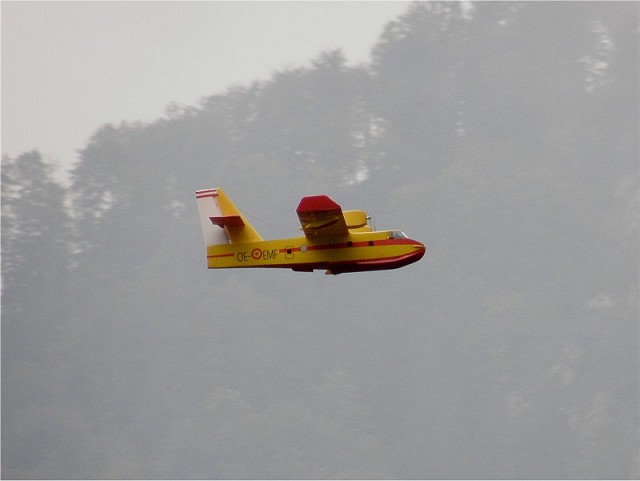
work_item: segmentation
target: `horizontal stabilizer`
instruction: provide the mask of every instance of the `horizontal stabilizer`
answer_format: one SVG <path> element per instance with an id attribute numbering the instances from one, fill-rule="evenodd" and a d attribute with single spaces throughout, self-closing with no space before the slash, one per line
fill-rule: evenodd
<path id="1" fill-rule="evenodd" d="M 227 216 L 216 216 L 210 217 L 211 222 L 215 225 L 222 227 L 241 227 L 245 225 L 244 221 L 242 219 L 239 215 L 229 215 Z"/>

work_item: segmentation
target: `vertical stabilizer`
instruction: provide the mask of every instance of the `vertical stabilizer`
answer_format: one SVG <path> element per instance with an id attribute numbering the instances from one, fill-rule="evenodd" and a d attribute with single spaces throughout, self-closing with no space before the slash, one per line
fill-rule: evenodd
<path id="1" fill-rule="evenodd" d="M 217 189 L 207 189 L 205 190 L 200 190 L 196 192 L 196 200 L 198 208 L 203 238 L 205 246 L 225 244 L 229 244 L 230 241 L 225 229 L 222 229 L 212 223 L 211 218 L 223 216 L 217 200 L 218 196 Z"/>
<path id="2" fill-rule="evenodd" d="M 232 243 L 261 242 L 262 238 L 228 197 L 221 188 L 196 191 L 196 196 L 204 240 L 207 246 Z"/>

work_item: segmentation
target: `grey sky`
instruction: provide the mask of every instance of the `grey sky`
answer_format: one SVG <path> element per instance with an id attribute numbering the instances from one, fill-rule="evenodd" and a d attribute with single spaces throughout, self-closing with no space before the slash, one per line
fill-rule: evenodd
<path id="1" fill-rule="evenodd" d="M 227 87 L 268 78 L 276 70 L 304 66 L 322 50 L 342 48 L 350 63 L 367 62 L 371 48 L 387 23 L 405 11 L 410 2 L 8 2 L 2 1 L 2 152 L 13 156 L 37 148 L 49 160 L 67 164 L 75 160 L 75 150 L 83 146 L 96 128 L 105 123 L 152 121 L 163 115 L 167 104 L 196 105 L 201 97 L 224 91 Z"/>

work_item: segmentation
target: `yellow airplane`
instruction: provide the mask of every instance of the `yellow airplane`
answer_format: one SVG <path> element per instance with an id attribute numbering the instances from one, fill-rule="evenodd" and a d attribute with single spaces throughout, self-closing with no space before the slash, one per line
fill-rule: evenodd
<path id="1" fill-rule="evenodd" d="M 326 195 L 316 195 L 303 197 L 296 210 L 305 236 L 272 240 L 264 240 L 241 213 L 221 188 L 196 191 L 196 198 L 206 250 L 208 268 L 289 268 L 295 271 L 311 272 L 315 269 L 324 269 L 326 274 L 393 269 L 399 268 L 417 261 L 425 254 L 426 248 L 422 243 L 410 239 L 403 233 L 397 230 L 375 231 L 369 226 L 366 212 L 360 210 L 342 211 L 341 207 Z"/>

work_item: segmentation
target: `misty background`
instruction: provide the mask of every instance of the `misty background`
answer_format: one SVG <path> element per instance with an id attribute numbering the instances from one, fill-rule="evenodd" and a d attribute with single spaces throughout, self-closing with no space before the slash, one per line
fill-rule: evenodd
<path id="1" fill-rule="evenodd" d="M 169 101 L 182 105 L 194 105 L 203 97 L 224 91 L 232 85 L 268 80 L 276 69 L 290 69 L 308 66 L 319 51 L 341 49 L 351 65 L 368 62 L 371 48 L 388 21 L 405 11 L 411 2 L 399 1 L 163 1 L 4 1 L 0 3 L 2 51 L 2 152 L 14 156 L 37 147 L 46 161 L 62 165 L 64 170 L 57 173 L 60 178 L 76 159 L 75 153 L 101 125 L 108 123 L 154 121 L 163 114 Z"/>
<path id="2" fill-rule="evenodd" d="M 340 48 L 319 51 L 306 66 L 281 69 L 268 78 L 230 87 L 189 106 L 167 100 L 166 113 L 153 121 L 105 123 L 79 149 L 68 184 L 57 183 L 52 165 L 37 149 L 2 157 L 2 478 L 441 478 L 638 478 L 640 474 L 638 394 L 638 4 L 613 2 L 475 3 L 412 3 L 403 14 L 388 22 L 372 46 L 368 63 L 352 65 Z M 299 226 L 294 210 L 302 195 L 325 193 L 346 209 L 367 209 L 377 228 L 399 228 L 430 248 L 419 263 L 394 271 L 329 276 L 280 270 L 207 270 L 194 196 L 195 189 L 221 186 L 266 239 L 297 234 Z"/>

